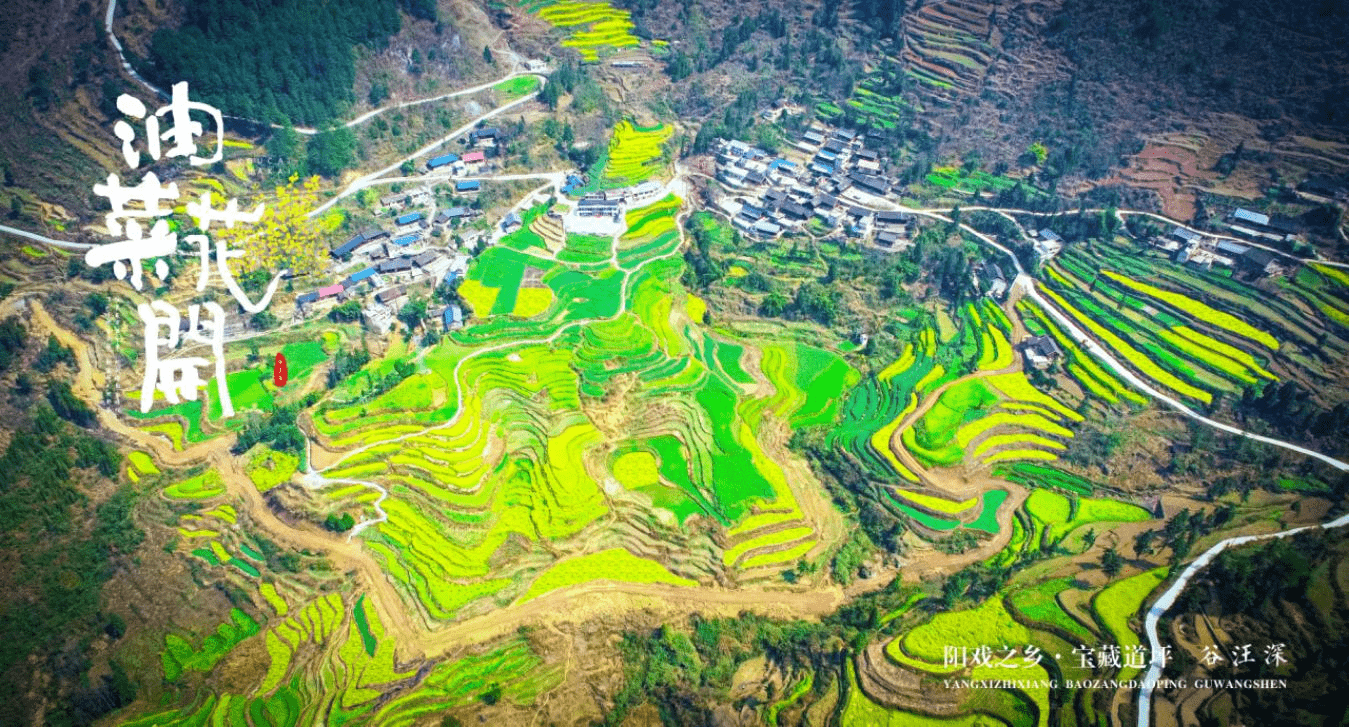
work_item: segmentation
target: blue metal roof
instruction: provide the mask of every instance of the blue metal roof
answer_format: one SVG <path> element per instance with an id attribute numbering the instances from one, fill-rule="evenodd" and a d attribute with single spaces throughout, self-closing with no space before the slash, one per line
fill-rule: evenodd
<path id="1" fill-rule="evenodd" d="M 421 212 L 413 212 L 401 216 L 396 219 L 396 223 L 399 225 L 407 225 L 421 220 L 423 216 Z"/>
<path id="2" fill-rule="evenodd" d="M 400 246 L 406 246 L 414 242 L 420 238 L 420 235 L 414 233 L 394 239 L 393 243 Z"/>
<path id="3" fill-rule="evenodd" d="M 456 184 L 456 191 L 467 191 L 480 189 L 480 181 L 476 180 L 464 180 L 466 181 L 461 181 Z"/>
<path id="4" fill-rule="evenodd" d="M 432 169 L 451 164 L 458 161 L 459 157 L 455 154 L 445 154 L 431 159 L 427 163 L 427 167 Z"/>
<path id="5" fill-rule="evenodd" d="M 376 268 L 372 266 L 349 276 L 349 280 L 356 282 L 366 279 L 372 276 L 376 273 Z"/>
<path id="6" fill-rule="evenodd" d="M 462 309 L 456 304 L 452 304 L 443 311 L 443 319 L 446 325 L 462 322 Z"/>

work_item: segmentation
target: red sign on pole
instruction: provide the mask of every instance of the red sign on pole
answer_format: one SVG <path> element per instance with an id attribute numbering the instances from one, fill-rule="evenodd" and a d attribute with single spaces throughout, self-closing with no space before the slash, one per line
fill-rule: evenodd
<path id="1" fill-rule="evenodd" d="M 278 388 L 283 387 L 288 383 L 288 375 L 287 362 L 283 354 L 278 352 L 275 357 L 273 377 L 273 382 Z"/>

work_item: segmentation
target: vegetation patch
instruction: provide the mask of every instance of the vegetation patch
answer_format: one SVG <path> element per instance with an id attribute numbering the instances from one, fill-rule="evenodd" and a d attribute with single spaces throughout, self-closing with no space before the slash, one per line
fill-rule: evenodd
<path id="1" fill-rule="evenodd" d="M 1140 644 L 1139 637 L 1129 625 L 1130 619 L 1139 612 L 1148 596 L 1166 579 L 1170 569 L 1162 567 L 1136 575 L 1110 585 L 1096 595 L 1092 602 L 1093 609 L 1113 639 L 1112 643 L 1125 650 Z M 1120 674 L 1120 679 L 1128 679 L 1138 671 L 1127 669 Z"/>
<path id="2" fill-rule="evenodd" d="M 623 120 L 616 126 L 610 141 L 608 160 L 603 171 L 604 179 L 614 184 L 632 185 L 648 179 L 662 168 L 661 160 L 664 156 L 663 144 L 673 132 L 673 128 L 667 125 L 661 125 L 645 130 L 639 130 L 631 121 Z"/>
<path id="3" fill-rule="evenodd" d="M 645 584 L 650 583 L 661 583 L 675 586 L 690 587 L 698 585 L 696 581 L 676 576 L 656 561 L 636 556 L 622 548 L 613 548 L 594 553 L 567 559 L 559 562 L 539 576 L 520 600 L 521 604 L 558 588 L 600 580 Z"/>
<path id="4" fill-rule="evenodd" d="M 260 492 L 266 492 L 276 486 L 290 480 L 299 467 L 299 455 L 275 450 L 265 445 L 258 445 L 251 455 L 246 468 L 248 476 Z"/>
<path id="5" fill-rule="evenodd" d="M 219 474 L 213 470 L 208 470 L 194 477 L 168 486 L 164 491 L 165 496 L 175 499 L 190 500 L 205 500 L 222 494 L 226 491 L 223 482 Z"/>

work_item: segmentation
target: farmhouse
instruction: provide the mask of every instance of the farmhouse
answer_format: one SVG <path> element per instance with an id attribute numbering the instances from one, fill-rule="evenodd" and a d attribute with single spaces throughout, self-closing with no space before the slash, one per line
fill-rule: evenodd
<path id="1" fill-rule="evenodd" d="M 1284 269 L 1276 255 L 1264 249 L 1252 247 L 1237 256 L 1237 262 L 1242 268 L 1253 272 L 1259 275 L 1273 275 L 1281 273 Z"/>
<path id="2" fill-rule="evenodd" d="M 383 275 L 393 275 L 404 274 L 412 270 L 413 265 L 411 259 L 407 257 L 398 257 L 383 261 L 376 266 L 377 272 Z"/>
<path id="3" fill-rule="evenodd" d="M 904 239 L 898 234 L 892 231 L 886 231 L 877 233 L 875 240 L 878 245 L 889 248 L 900 242 Z"/>
<path id="4" fill-rule="evenodd" d="M 1231 213 L 1231 220 L 1238 222 L 1243 222 L 1256 225 L 1262 227 L 1268 227 L 1270 223 L 1270 219 L 1267 215 L 1247 210 L 1243 208 L 1238 208 Z"/>
<path id="5" fill-rule="evenodd" d="M 799 204 L 791 201 L 786 201 L 781 204 L 779 208 L 784 216 L 793 220 L 803 221 L 811 216 L 811 211 Z"/>
<path id="6" fill-rule="evenodd" d="M 481 187 L 481 182 L 478 180 L 464 180 L 456 183 L 455 188 L 455 193 L 476 193 L 480 191 Z"/>
<path id="7" fill-rule="evenodd" d="M 450 166 L 459 161 L 458 155 L 454 154 L 445 154 L 430 159 L 426 164 L 426 168 L 428 172 Z"/>
<path id="8" fill-rule="evenodd" d="M 1046 260 L 1055 256 L 1063 248 L 1063 239 L 1051 229 L 1045 228 L 1038 231 L 1038 237 L 1033 244 L 1035 251 L 1041 260 Z"/>
<path id="9" fill-rule="evenodd" d="M 362 282 L 369 281 L 373 284 L 373 278 L 376 273 L 376 268 L 372 266 L 364 269 L 347 277 L 342 282 L 345 289 L 349 290 L 353 289 Z"/>
<path id="10" fill-rule="evenodd" d="M 399 229 L 399 234 L 405 234 L 413 229 L 420 228 L 425 226 L 425 216 L 420 212 L 413 212 L 397 217 L 395 223 Z"/>
<path id="11" fill-rule="evenodd" d="M 880 211 L 875 214 L 875 221 L 877 226 L 896 227 L 907 227 L 914 219 L 912 214 L 906 212 L 896 211 Z"/>
<path id="12" fill-rule="evenodd" d="M 402 286 L 396 286 L 378 292 L 375 296 L 375 300 L 379 303 L 384 305 L 388 305 L 406 296 L 406 292 Z"/>
<path id="13" fill-rule="evenodd" d="M 770 238 L 780 234 L 782 230 L 781 226 L 771 221 L 765 219 L 757 222 L 752 226 L 751 231 L 760 236 L 766 238 Z"/>
<path id="14" fill-rule="evenodd" d="M 321 288 L 317 291 L 318 299 L 324 299 L 334 297 L 342 293 L 344 289 L 343 285 L 339 283 Z"/>
<path id="15" fill-rule="evenodd" d="M 852 184 L 862 191 L 874 195 L 883 196 L 889 193 L 889 185 L 887 181 L 882 178 L 856 172 L 852 172 L 848 177 Z"/>
<path id="16" fill-rule="evenodd" d="M 1005 276 L 1001 268 L 995 264 L 985 261 L 981 261 L 974 267 L 973 276 L 976 287 L 989 297 L 999 298 L 1005 294 L 1008 288 Z"/>
<path id="17" fill-rule="evenodd" d="M 335 249 L 330 253 L 334 258 L 345 259 L 353 255 L 367 255 L 378 247 L 381 242 L 388 237 L 388 233 L 382 230 L 372 229 L 357 234 Z"/>
<path id="18" fill-rule="evenodd" d="M 621 208 L 618 202 L 605 199 L 601 196 L 587 196 L 578 202 L 575 214 L 584 217 L 617 217 L 621 212 Z"/>
<path id="19" fill-rule="evenodd" d="M 463 327 L 463 315 L 461 307 L 456 304 L 450 304 L 444 311 L 442 315 L 444 328 L 448 331 L 451 330 L 457 330 Z"/>
<path id="20" fill-rule="evenodd" d="M 1063 353 L 1056 341 L 1050 336 L 1042 335 L 1027 338 L 1020 346 L 1024 357 L 1035 369 L 1044 369 L 1063 359 Z"/>
<path id="21" fill-rule="evenodd" d="M 439 212 L 434 220 L 434 224 L 444 226 L 454 222 L 466 220 L 472 217 L 472 212 L 468 207 L 457 206 Z"/>
<path id="22" fill-rule="evenodd" d="M 639 206 L 639 204 L 653 199 L 660 193 L 662 186 L 657 182 L 649 180 L 623 190 L 623 200 L 630 206 Z M 762 175 L 759 175 L 760 183 L 762 182 Z"/>
<path id="23" fill-rule="evenodd" d="M 481 151 L 475 151 L 464 154 L 460 161 L 470 170 L 474 171 L 480 168 L 485 161 L 485 154 Z"/>

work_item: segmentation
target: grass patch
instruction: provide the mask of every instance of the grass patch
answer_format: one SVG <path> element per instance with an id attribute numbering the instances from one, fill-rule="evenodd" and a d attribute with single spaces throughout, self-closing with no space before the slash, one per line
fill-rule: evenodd
<path id="1" fill-rule="evenodd" d="M 696 581 L 676 576 L 656 561 L 636 556 L 621 548 L 614 548 L 561 561 L 536 578 L 519 602 L 526 602 L 555 589 L 598 580 L 605 580 L 632 583 L 662 583 L 677 586 L 691 587 L 697 585 Z"/>

